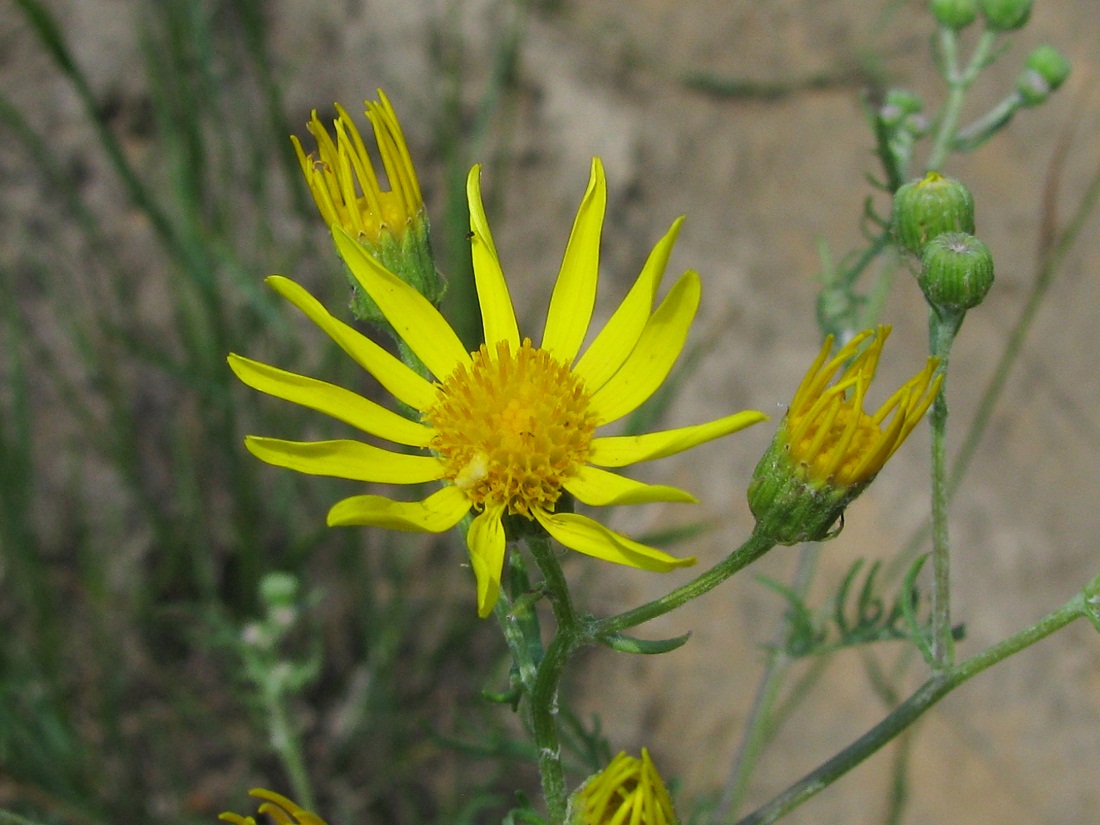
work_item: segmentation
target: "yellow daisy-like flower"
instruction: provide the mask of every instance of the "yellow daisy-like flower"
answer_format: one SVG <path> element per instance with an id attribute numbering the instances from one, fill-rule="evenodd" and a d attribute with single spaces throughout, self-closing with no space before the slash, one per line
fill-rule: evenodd
<path id="1" fill-rule="evenodd" d="M 749 492 L 749 504 L 755 516 L 780 543 L 790 544 L 829 537 L 830 529 L 848 505 L 866 488 L 924 415 L 938 393 L 943 377 L 935 375 L 938 359 L 930 357 L 924 369 L 899 388 L 873 415 L 863 410 L 865 395 L 874 377 L 889 327 L 861 332 L 830 358 L 834 336 L 828 336 L 819 354 L 805 376 L 772 443 L 758 465 Z"/>
<path id="2" fill-rule="evenodd" d="M 677 821 L 669 792 L 654 765 L 647 750 L 643 747 L 640 759 L 628 756 L 625 752 L 619 753 L 604 770 L 588 779 L 572 798 L 569 818 L 570 825 L 674 825 Z"/>
<path id="3" fill-rule="evenodd" d="M 249 795 L 264 800 L 258 809 L 259 813 L 267 816 L 278 825 L 326 825 L 325 821 L 315 814 L 301 808 L 288 798 L 269 790 L 257 788 L 249 791 Z M 257 825 L 253 816 L 242 816 L 228 811 L 219 815 L 220 820 L 237 825 Z"/>
<path id="4" fill-rule="evenodd" d="M 470 354 L 442 315 L 424 297 L 377 262 L 346 231 L 335 230 L 337 247 L 356 280 L 436 381 L 431 382 L 331 315 L 297 283 L 274 275 L 268 283 L 315 322 L 400 402 L 421 413 L 419 422 L 410 420 L 344 389 L 232 355 L 229 362 L 241 380 L 260 391 L 319 410 L 377 437 L 424 451 L 415 455 L 348 440 L 307 443 L 248 436 L 246 447 L 265 462 L 304 472 L 370 482 L 410 484 L 438 481 L 444 486 L 421 501 L 403 502 L 377 495 L 358 495 L 339 502 L 328 512 L 329 525 L 371 525 L 410 531 L 444 532 L 473 512 L 466 540 L 477 583 L 478 614 L 488 616 L 497 600 L 506 548 L 505 515 L 530 518 L 567 548 L 612 562 L 657 572 L 693 563 L 636 542 L 562 506 L 564 493 L 592 506 L 695 501 L 685 490 L 635 481 L 606 470 L 671 455 L 766 419 L 760 412 L 745 411 L 703 424 L 638 436 L 596 437 L 595 430 L 632 412 L 660 386 L 681 351 L 701 296 L 698 274 L 686 271 L 654 310 L 655 297 L 681 222 L 677 221 L 656 246 L 629 294 L 582 354 L 595 302 L 600 238 L 606 203 L 606 184 L 601 163 L 596 158 L 555 285 L 540 346 L 521 334 L 482 204 L 479 170 L 475 165 L 468 180 L 473 262 L 486 344 Z"/>
<path id="5" fill-rule="evenodd" d="M 378 89 L 379 102 L 365 101 L 366 113 L 373 128 L 379 152 L 390 188 L 383 190 L 366 146 L 354 122 L 343 107 L 336 103 L 337 117 L 334 122 L 335 142 L 313 110 L 307 128 L 317 141 L 317 152 L 307 155 L 296 136 L 291 138 L 305 177 L 325 224 L 340 226 L 358 240 L 377 241 L 384 232 L 402 234 L 424 210 L 423 198 L 407 144 L 393 108 L 385 94 Z"/>

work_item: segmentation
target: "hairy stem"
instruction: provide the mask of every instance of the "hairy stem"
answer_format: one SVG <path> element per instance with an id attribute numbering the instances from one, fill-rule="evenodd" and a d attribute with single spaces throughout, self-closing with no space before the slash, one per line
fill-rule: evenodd
<path id="1" fill-rule="evenodd" d="M 942 26 L 940 35 L 941 49 L 945 64 L 943 68 L 945 79 L 949 87 L 949 93 L 939 117 L 939 123 L 926 167 L 926 171 L 939 171 L 953 147 L 958 130 L 958 123 L 966 93 L 982 69 L 987 65 L 991 51 L 996 39 L 996 34 L 987 30 L 982 34 L 965 70 L 959 72 L 957 61 L 957 36 L 955 32 Z"/>
<path id="2" fill-rule="evenodd" d="M 846 748 L 792 785 L 750 815 L 739 821 L 736 825 L 769 825 L 812 797 L 868 758 L 904 731 L 937 702 L 957 687 L 988 668 L 1038 642 L 1069 624 L 1086 613 L 1085 596 L 1080 593 L 1063 606 L 1044 617 L 1037 623 L 955 666 L 935 674 L 889 715 Z"/>
<path id="3" fill-rule="evenodd" d="M 946 381 L 951 347 L 964 315 L 964 311 L 952 313 L 929 308 L 929 344 L 931 354 L 940 360 L 936 371 L 943 376 L 943 382 L 933 404 L 929 418 L 931 433 L 932 529 L 932 564 L 933 568 L 932 609 L 932 667 L 939 673 L 953 664 L 954 648 L 951 625 L 950 600 L 950 550 L 947 515 L 948 503 L 948 483 L 946 457 L 946 430 L 948 411 L 946 396 Z"/>
<path id="4" fill-rule="evenodd" d="M 561 756 L 561 748 L 557 717 L 558 713 L 558 688 L 563 671 L 571 653 L 582 642 L 579 630 L 580 622 L 573 607 L 567 584 L 549 539 L 541 536 L 528 536 L 526 542 L 542 575 L 557 625 L 555 634 L 538 666 L 533 688 L 529 696 L 533 734 L 538 751 L 538 764 L 550 825 L 563 825 L 566 814 L 568 796 Z"/>
<path id="5" fill-rule="evenodd" d="M 626 612 L 589 623 L 588 632 L 593 639 L 613 634 L 643 623 L 673 610 L 713 589 L 775 546 L 776 541 L 757 529 L 746 542 L 709 570 L 701 574 L 691 581 L 652 601 Z"/>

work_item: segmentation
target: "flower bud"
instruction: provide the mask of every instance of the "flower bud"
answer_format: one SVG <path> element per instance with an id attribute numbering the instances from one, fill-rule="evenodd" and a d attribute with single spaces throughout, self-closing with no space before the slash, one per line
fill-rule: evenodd
<path id="1" fill-rule="evenodd" d="M 314 112 L 307 127 L 317 142 L 317 151 L 307 155 L 298 137 L 290 137 L 303 173 L 322 217 L 331 229 L 339 227 L 364 247 L 373 258 L 436 305 L 441 301 L 446 284 L 434 264 L 427 213 L 412 159 L 401 127 L 389 99 L 379 89 L 379 101 L 365 101 L 366 114 L 374 130 L 377 153 L 389 188 L 383 189 L 375 163 L 354 121 L 343 107 L 336 105 L 338 116 L 333 124 L 335 140 Z M 384 328 L 391 327 L 372 298 L 361 290 L 354 277 L 347 273 L 352 290 L 351 308 L 356 317 Z"/>
<path id="2" fill-rule="evenodd" d="M 985 17 L 988 28 L 999 31 L 1007 31 L 1021 28 L 1027 23 L 1030 16 L 1032 5 L 1032 0 L 980 0 L 981 11 Z"/>
<path id="3" fill-rule="evenodd" d="M 299 587 L 298 579 L 293 575 L 283 572 L 272 572 L 267 574 L 261 579 L 259 587 L 261 599 L 266 605 L 272 608 L 291 606 L 295 603 L 298 597 Z"/>
<path id="4" fill-rule="evenodd" d="M 968 26 L 975 20 L 978 10 L 977 0 L 931 0 L 931 10 L 933 15 L 940 24 L 953 30 L 958 31 Z"/>
<path id="5" fill-rule="evenodd" d="M 876 373 L 879 357 L 890 328 L 883 327 L 858 334 L 830 358 L 834 337 L 828 336 L 819 354 L 802 381 L 773 440 L 755 470 L 746 497 L 757 524 L 757 530 L 784 545 L 829 539 L 838 533 L 837 523 L 846 508 L 869 484 L 918 423 L 938 393 L 942 380 L 934 375 L 938 362 L 933 358 L 874 413 L 864 409 L 866 393 Z"/>
<path id="6" fill-rule="evenodd" d="M 923 101 L 919 96 L 909 90 L 899 89 L 892 89 L 887 92 L 884 102 L 879 110 L 879 117 L 886 126 L 897 127 L 908 117 L 920 113 L 923 109 Z"/>
<path id="7" fill-rule="evenodd" d="M 1060 51 L 1048 45 L 1037 47 L 1028 57 L 1024 70 L 1017 80 L 1017 89 L 1022 105 L 1029 107 L 1041 104 L 1049 97 L 1050 93 L 1059 88 L 1068 76 L 1070 71 L 1070 63 Z"/>
<path id="8" fill-rule="evenodd" d="M 969 309 L 981 303 L 991 287 L 994 279 L 993 259 L 986 245 L 976 237 L 963 233 L 946 233 L 938 236 L 928 243 L 922 255 L 922 267 L 918 277 L 918 282 L 929 303 L 939 309 L 957 311 Z"/>
<path id="9" fill-rule="evenodd" d="M 963 232 L 972 233 L 974 229 L 974 201 L 968 189 L 957 180 L 945 177 L 935 172 L 929 172 L 924 179 L 907 183 L 899 188 L 894 197 L 894 226 L 897 242 L 902 248 L 919 255 L 929 240 L 945 232 Z"/>
<path id="10" fill-rule="evenodd" d="M 1052 91 L 1058 89 L 1068 77 L 1071 67 L 1069 60 L 1055 47 L 1048 45 L 1041 45 L 1031 52 L 1026 61 L 1026 68 L 1039 74 L 1046 82 Z"/>
<path id="11" fill-rule="evenodd" d="M 624 822 L 633 825 L 675 825 L 678 821 L 669 792 L 653 763 L 647 750 L 643 747 L 640 760 L 621 752 L 600 772 L 590 777 L 571 797 L 566 821 L 571 825 L 617 825 Z"/>

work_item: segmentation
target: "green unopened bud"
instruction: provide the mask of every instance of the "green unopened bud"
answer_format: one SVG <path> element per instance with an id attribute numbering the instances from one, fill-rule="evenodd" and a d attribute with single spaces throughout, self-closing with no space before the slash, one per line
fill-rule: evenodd
<path id="1" fill-rule="evenodd" d="M 261 579 L 259 587 L 262 601 L 269 607 L 274 608 L 290 606 L 294 605 L 298 597 L 299 585 L 298 579 L 293 575 L 282 572 L 273 572 L 267 574 Z"/>
<path id="2" fill-rule="evenodd" d="M 1069 75 L 1071 70 L 1071 64 L 1062 52 L 1050 45 L 1041 45 L 1031 52 L 1026 61 L 1026 68 L 1039 74 L 1046 82 L 1052 91 L 1057 89 L 1062 85 Z"/>
<path id="3" fill-rule="evenodd" d="M 919 113 L 923 110 L 923 100 L 913 92 L 902 89 L 892 89 L 887 92 L 884 102 L 879 110 L 879 117 L 886 126 L 897 127 L 908 117 Z"/>
<path id="4" fill-rule="evenodd" d="M 957 180 L 945 177 L 935 172 L 929 172 L 924 179 L 908 183 L 900 187 L 895 195 L 893 220 L 897 242 L 902 248 L 919 255 L 927 243 L 933 238 L 945 232 L 963 232 L 972 233 L 974 229 L 974 202 L 969 190 Z"/>
<path id="5" fill-rule="evenodd" d="M 1021 28 L 1027 23 L 1030 16 L 1032 5 L 1032 0 L 980 0 L 981 10 L 986 19 L 988 28 L 999 31 L 1007 31 Z"/>
<path id="6" fill-rule="evenodd" d="M 1018 76 L 1016 83 L 1016 88 L 1020 103 L 1023 107 L 1034 107 L 1043 103 L 1048 99 L 1052 89 L 1045 79 L 1036 71 L 1027 69 Z"/>
<path id="7" fill-rule="evenodd" d="M 1050 46 L 1040 46 L 1031 53 L 1026 62 L 1026 67 L 1017 80 L 1017 89 L 1022 105 L 1029 107 L 1043 103 L 1053 91 L 1060 87 L 1070 73 L 1070 63 L 1060 51 Z"/>
<path id="8" fill-rule="evenodd" d="M 965 233 L 945 233 L 933 239 L 926 247 L 922 256 L 922 267 L 918 277 L 918 282 L 929 303 L 936 308 L 954 311 L 966 310 L 976 306 L 983 301 L 994 281 L 993 259 L 986 245 L 976 237 Z"/>
<path id="9" fill-rule="evenodd" d="M 931 12 L 940 24 L 953 30 L 958 31 L 970 25 L 976 18 L 978 11 L 978 5 L 977 0 L 931 0 Z"/>

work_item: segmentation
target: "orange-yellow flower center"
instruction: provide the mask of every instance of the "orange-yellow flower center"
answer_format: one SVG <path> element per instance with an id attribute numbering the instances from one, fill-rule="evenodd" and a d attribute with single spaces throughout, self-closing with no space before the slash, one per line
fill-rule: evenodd
<path id="1" fill-rule="evenodd" d="M 880 447 L 884 435 L 874 419 L 841 393 L 822 399 L 828 403 L 815 405 L 805 417 L 791 416 L 789 450 L 793 459 L 804 468 L 810 478 L 843 486 L 862 480 L 859 476 L 866 459 Z"/>
<path id="2" fill-rule="evenodd" d="M 444 476 L 464 491 L 476 508 L 504 505 L 509 513 L 532 517 L 532 510 L 552 512 L 566 482 L 587 459 L 596 422 L 582 379 L 546 351 L 534 348 L 527 338 L 514 354 L 507 342 L 499 342 L 491 355 L 487 346 L 472 354 L 472 364 L 460 367 L 440 384 L 437 404 L 425 412 L 425 420 L 437 431 L 429 446 L 446 462 Z"/>

